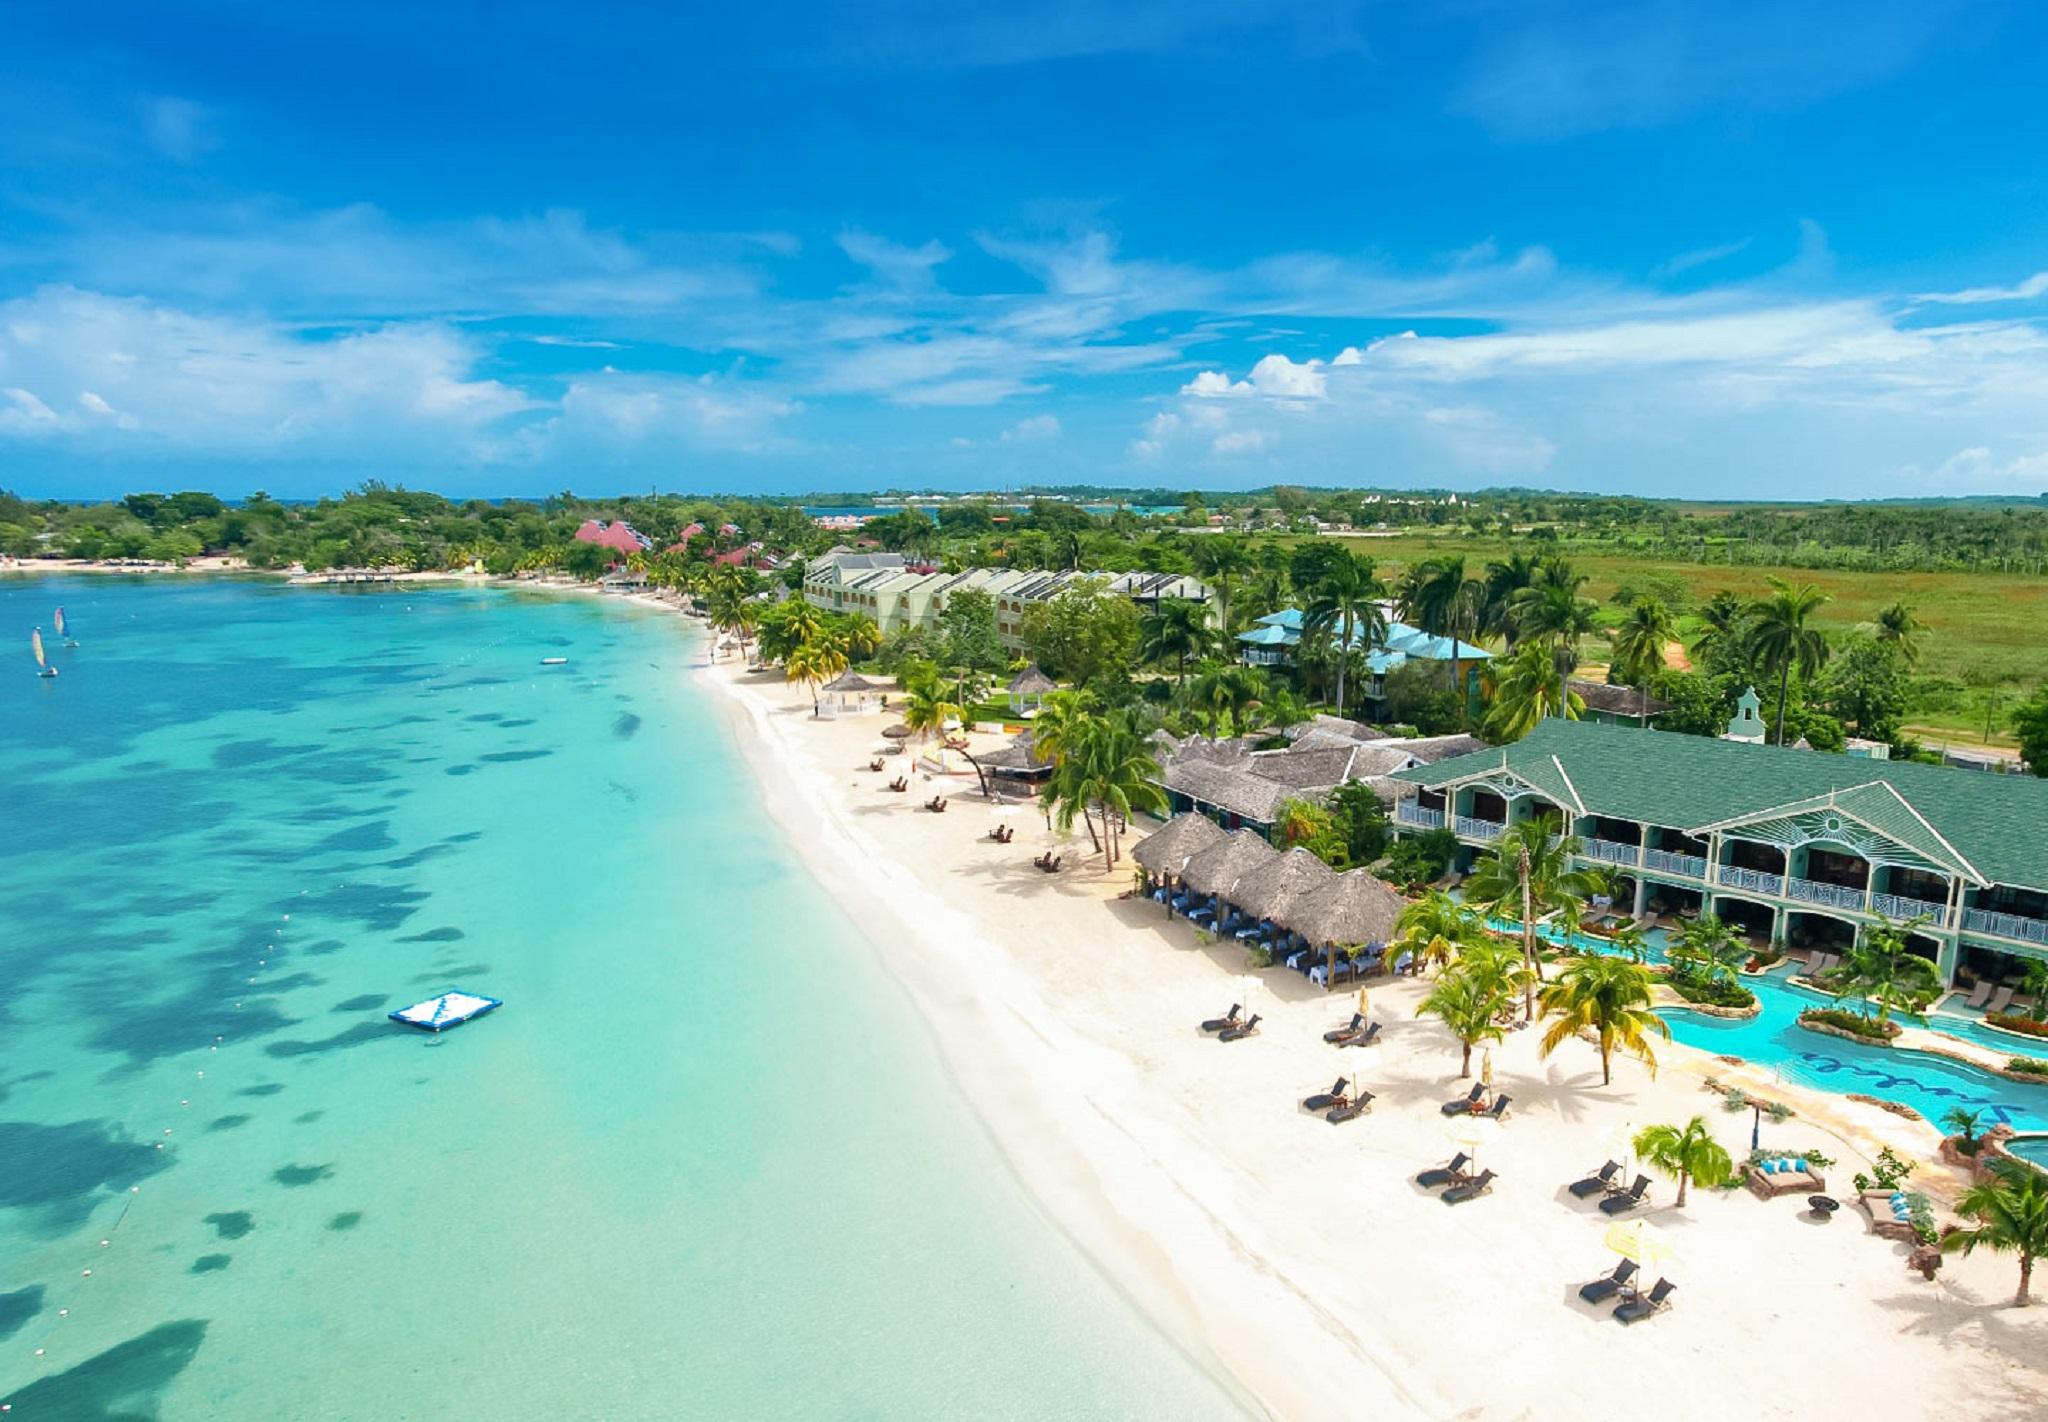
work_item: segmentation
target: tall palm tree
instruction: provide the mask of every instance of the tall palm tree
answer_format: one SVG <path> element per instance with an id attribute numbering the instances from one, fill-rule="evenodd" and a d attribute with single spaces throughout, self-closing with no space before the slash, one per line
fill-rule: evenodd
<path id="1" fill-rule="evenodd" d="M 1635 684 L 1640 690 L 1639 708 L 1644 725 L 1648 724 L 1647 704 L 1651 678 L 1666 667 L 1664 647 L 1677 637 L 1676 621 L 1664 604 L 1655 598 L 1644 598 L 1633 605 L 1612 637 L 1614 667 L 1621 672 L 1625 681 Z"/>
<path id="2" fill-rule="evenodd" d="M 945 686 L 929 668 L 924 668 L 926 674 L 917 676 L 905 683 L 905 697 L 903 705 L 903 723 L 912 732 L 920 746 L 935 735 L 941 734 L 948 720 L 961 718 L 963 713 L 956 703 L 947 699 Z"/>
<path id="3" fill-rule="evenodd" d="M 1417 563 L 1402 581 L 1398 601 L 1404 618 L 1432 636 L 1447 637 L 1453 642 L 1449 668 L 1452 690 L 1459 695 L 1462 711 L 1465 689 L 1459 654 L 1459 641 L 1476 636 L 1486 591 L 1484 583 L 1467 575 L 1464 557 L 1448 555 Z"/>
<path id="4" fill-rule="evenodd" d="M 1887 1020 L 1893 1010 L 1917 1019 L 1919 1004 L 1929 1001 L 1942 985 L 1936 964 L 1910 951 L 1906 939 L 1924 918 L 1903 923 L 1885 921 L 1867 928 L 1860 939 L 1844 956 L 1840 977 L 1844 992 L 1877 1007 L 1877 1021 Z"/>
<path id="5" fill-rule="evenodd" d="M 1538 571 L 1538 559 L 1526 554 L 1514 554 L 1503 561 L 1488 562 L 1484 578 L 1479 624 L 1481 632 L 1503 637 L 1512 652 L 1520 636 L 1513 608 L 1516 596 L 1534 585 Z"/>
<path id="6" fill-rule="evenodd" d="M 1560 684 L 1554 675 L 1554 659 L 1551 650 L 1538 643 L 1526 643 L 1494 664 L 1490 675 L 1491 695 L 1483 724 L 1487 735 L 1497 742 L 1518 741 L 1549 715 L 1557 715 L 1567 719 L 1578 719 L 1584 708 L 1583 698 L 1566 688 L 1562 704 L 1556 699 Z"/>
<path id="7" fill-rule="evenodd" d="M 1700 610 L 1699 615 L 1702 626 L 1690 649 L 1691 655 L 1703 664 L 1731 661 L 1748 650 L 1752 607 L 1733 591 L 1724 589 L 1716 592 Z"/>
<path id="8" fill-rule="evenodd" d="M 1497 1019 L 1512 1008 L 1512 993 L 1480 975 L 1454 968 L 1443 973 L 1418 1005 L 1417 1015 L 1436 1015 L 1459 1042 L 1462 1050 L 1459 1077 L 1469 1076 L 1472 1051 L 1480 1042 L 1501 1040 L 1506 1032 Z"/>
<path id="9" fill-rule="evenodd" d="M 2029 1015 L 2035 1022 L 2048 1021 L 2048 961 L 2037 959 L 2027 959 L 2020 964 L 2024 991 L 2029 995 L 2032 1004 Z"/>
<path id="10" fill-rule="evenodd" d="M 2019 1260 L 2019 1279 L 2014 1304 L 2019 1307 L 2029 1306 L 2033 1263 L 2048 1252 L 2048 1177 L 2021 1162 L 2008 1159 L 1993 1166 L 1993 1177 L 1966 1190 L 1956 1204 L 1956 1214 L 1976 1222 L 1973 1226 L 1957 1230 L 1942 1238 L 1941 1249 L 1969 1254 L 1980 1246 L 1999 1252 L 2017 1253 Z"/>
<path id="11" fill-rule="evenodd" d="M 1189 702 L 1202 717 L 1210 733 L 1217 736 L 1244 732 L 1247 713 L 1261 702 L 1267 688 L 1264 679 L 1253 669 L 1235 664 L 1209 665 L 1200 672 L 1188 692 Z"/>
<path id="12" fill-rule="evenodd" d="M 1873 633 L 1876 641 L 1893 643 L 1897 646 L 1904 662 L 1909 666 L 1916 665 L 1920 657 L 1919 635 L 1926 630 L 1925 624 L 1918 619 L 1912 607 L 1902 601 L 1895 601 L 1878 613 L 1873 625 Z"/>
<path id="13" fill-rule="evenodd" d="M 1227 640 L 1234 630 L 1230 611 L 1231 582 L 1256 566 L 1254 556 L 1246 540 L 1236 535 L 1214 535 L 1196 541 L 1192 556 L 1195 568 L 1209 583 L 1215 592 L 1218 610 L 1218 626 L 1223 637 Z"/>
<path id="14" fill-rule="evenodd" d="M 1338 717 L 1343 715 L 1346 669 L 1356 643 L 1367 657 L 1386 641 L 1386 619 L 1378 603 L 1387 590 L 1374 575 L 1371 563 L 1347 551 L 1330 561 L 1310 594 L 1303 620 L 1305 633 L 1334 638 L 1337 651 L 1335 710 Z"/>
<path id="15" fill-rule="evenodd" d="M 1546 1057 L 1560 1045 L 1589 1030 L 1597 1036 L 1602 1068 L 1602 1085 L 1611 1084 L 1611 1058 L 1616 1049 L 1640 1058 L 1654 1074 L 1656 1061 L 1650 1037 L 1670 1038 L 1669 1026 L 1650 1007 L 1653 980 L 1647 968 L 1613 956 L 1593 955 L 1572 960 L 1557 980 L 1544 986 L 1540 995 L 1543 1014 L 1555 1018 L 1538 1045 Z"/>
<path id="16" fill-rule="evenodd" d="M 1696 1116 L 1684 1126 L 1666 1124 L 1649 1126 L 1636 1134 L 1633 1141 L 1635 1153 L 1646 1165 L 1677 1180 L 1676 1207 L 1685 1207 L 1688 1183 L 1695 1182 L 1712 1189 L 1730 1180 L 1735 1166 L 1727 1150 L 1715 1139 L 1702 1116 Z"/>
<path id="17" fill-rule="evenodd" d="M 1674 963 L 1694 965 L 1706 980 L 1736 983 L 1738 972 L 1751 955 L 1748 945 L 1733 928 L 1716 915 L 1703 913 L 1699 918 L 1681 924 L 1669 954 Z"/>
<path id="18" fill-rule="evenodd" d="M 841 637 L 821 631 L 817 635 L 792 647 L 784 656 L 786 680 L 805 682 L 812 696 L 814 717 L 819 713 L 819 687 L 846 670 L 847 659 Z"/>
<path id="19" fill-rule="evenodd" d="M 872 618 L 860 613 L 843 614 L 839 620 L 839 631 L 844 641 L 846 651 L 849 657 L 871 657 L 879 650 L 882 640 L 878 626 Z"/>
<path id="20" fill-rule="evenodd" d="M 1191 658 L 1200 659 L 1216 645 L 1216 636 L 1210 625 L 1208 609 L 1202 604 L 1188 599 L 1162 598 L 1141 619 L 1140 656 L 1147 662 L 1175 661 L 1177 665 L 1176 684 L 1185 684 L 1187 664 Z"/>
<path id="21" fill-rule="evenodd" d="M 1553 560 L 1544 564 L 1537 584 L 1515 595 L 1512 609 L 1522 641 L 1539 643 L 1549 648 L 1558 682 L 1558 704 L 1563 704 L 1568 698 L 1568 678 L 1577 663 L 1577 649 L 1582 638 L 1594 630 L 1597 605 L 1578 596 L 1585 579 L 1560 560 Z"/>
<path id="22" fill-rule="evenodd" d="M 1069 830 L 1077 813 L 1086 819 L 1091 808 L 1101 818 L 1103 833 L 1098 843 L 1105 856 L 1105 872 L 1113 870 L 1118 856 L 1121 829 L 1138 809 L 1164 810 L 1167 798 L 1156 783 L 1160 771 L 1137 721 L 1126 712 L 1094 718 L 1080 729 L 1079 739 L 1053 773 L 1040 799 L 1053 813 L 1060 829 Z"/>
<path id="23" fill-rule="evenodd" d="M 1433 963 L 1446 964 L 1455 960 L 1463 947 L 1481 936 L 1481 923 L 1475 913 L 1440 890 L 1433 890 L 1403 909 L 1397 920 L 1395 938 L 1388 948 L 1393 960 L 1397 962 L 1403 953 L 1410 956 L 1413 971 L 1418 974 Z"/>
<path id="24" fill-rule="evenodd" d="M 1086 691 L 1062 689 L 1047 693 L 1042 700 L 1037 716 L 1032 721 L 1031 732 L 1034 754 L 1058 767 L 1080 743 L 1087 727 L 1092 723 L 1097 704 L 1094 694 Z"/>
<path id="25" fill-rule="evenodd" d="M 1780 681 L 1776 743 L 1783 745 L 1790 676 L 1795 667 L 1806 680 L 1816 675 L 1828 658 L 1827 642 L 1819 630 L 1809 625 L 1810 617 L 1831 598 L 1813 585 L 1795 587 L 1774 576 L 1768 580 L 1773 592 L 1753 605 L 1749 643 L 1764 670 L 1777 673 Z"/>
<path id="26" fill-rule="evenodd" d="M 1464 886 L 1468 900 L 1482 905 L 1487 913 L 1502 917 L 1517 916 L 1521 922 L 1523 965 L 1530 976 L 1525 988 L 1525 1015 L 1532 1021 L 1536 1012 L 1535 985 L 1542 977 L 1535 946 L 1538 915 L 1568 910 L 1567 927 L 1577 922 L 1575 909 L 1597 889 L 1592 873 L 1574 867 L 1572 860 L 1582 846 L 1576 836 L 1562 835 L 1558 816 L 1537 816 L 1509 825 L 1496 847 L 1476 863 Z"/>

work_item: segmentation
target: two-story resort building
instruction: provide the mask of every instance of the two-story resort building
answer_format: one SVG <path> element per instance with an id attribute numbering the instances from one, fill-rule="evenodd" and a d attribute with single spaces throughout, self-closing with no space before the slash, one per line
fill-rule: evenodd
<path id="1" fill-rule="evenodd" d="M 901 554 L 834 550 L 806 564 L 803 587 L 805 601 L 824 610 L 861 613 L 875 621 L 883 635 L 908 627 L 935 629 L 948 597 L 964 589 L 985 592 L 994 601 L 999 635 L 1009 649 L 1021 650 L 1024 614 L 1031 605 L 1050 600 L 1082 577 L 1106 577 L 1109 589 L 1145 607 L 1171 597 L 1207 603 L 1210 589 L 1198 579 L 1179 574 L 1135 572 L 1117 574 L 974 567 L 951 574 L 908 565 Z"/>
<path id="2" fill-rule="evenodd" d="M 1847 945 L 1880 920 L 1911 925 L 1909 943 L 1953 983 L 1958 967 L 2002 979 L 2016 957 L 2048 959 L 2048 780 L 1815 752 L 1582 721 L 1546 720 L 1519 742 L 1391 773 L 1400 794 L 1393 816 L 1396 833 L 1448 829 L 1458 838 L 1460 869 L 1499 838 L 1509 823 L 1547 815 L 1578 840 L 1580 861 L 1614 871 L 1638 914 L 1712 912 L 1760 940 L 1826 948 Z"/>
<path id="3" fill-rule="evenodd" d="M 1384 641 L 1367 652 L 1369 683 L 1359 691 L 1367 703 L 1382 700 L 1387 673 L 1413 660 L 1443 665 L 1455 658 L 1464 665 L 1468 696 L 1475 695 L 1481 666 L 1494 655 L 1487 648 L 1431 634 L 1389 617 Z M 1293 665 L 1305 629 L 1305 616 L 1300 609 L 1286 608 L 1261 618 L 1237 638 L 1240 660 L 1253 667 L 1283 667 Z M 1366 647 L 1363 631 L 1353 630 L 1353 647 Z"/>

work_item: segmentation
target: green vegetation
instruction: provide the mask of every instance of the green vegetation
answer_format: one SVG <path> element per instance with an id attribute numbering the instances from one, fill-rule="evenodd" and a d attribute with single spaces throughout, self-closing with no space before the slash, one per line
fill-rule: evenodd
<path id="1" fill-rule="evenodd" d="M 1714 1138 L 1703 1117 L 1696 1116 L 1683 1126 L 1667 1124 L 1648 1126 L 1636 1134 L 1633 1143 L 1636 1155 L 1650 1168 L 1677 1180 L 1676 1207 L 1684 1208 L 1689 1184 L 1694 1182 L 1711 1189 L 1727 1182 L 1734 1175 L 1734 1164 L 1728 1152 Z"/>
<path id="2" fill-rule="evenodd" d="M 1573 858 L 1582 848 L 1578 837 L 1560 835 L 1561 822 L 1554 816 L 1542 816 L 1511 824 L 1492 850 L 1475 863 L 1465 883 L 1466 898 L 1494 917 L 1520 921 L 1523 959 L 1531 978 L 1525 992 L 1525 1020 L 1535 1020 L 1534 984 L 1541 979 L 1535 944 L 1537 918 L 1555 913 L 1568 928 L 1579 923 L 1587 900 L 1600 889 L 1601 879 L 1594 872 L 1573 868 Z"/>
<path id="3" fill-rule="evenodd" d="M 1574 958 L 1561 972 L 1559 979 L 1542 987 L 1540 1001 L 1544 1016 L 1554 1018 L 1539 1044 L 1544 1056 L 1586 1031 L 1595 1034 L 1601 1060 L 1603 1085 L 1611 1084 L 1611 1057 L 1618 1050 L 1641 1059 L 1654 1075 L 1656 1060 L 1650 1038 L 1670 1038 L 1669 1026 L 1650 1008 L 1652 979 L 1647 968 L 1607 954 Z"/>
<path id="4" fill-rule="evenodd" d="M 1832 1027 L 1877 1044 L 1887 1044 L 1898 1035 L 1900 1030 L 1896 1024 L 1840 1008 L 1817 1007 L 1803 1010 L 1797 1019 L 1801 1025 Z"/>
<path id="5" fill-rule="evenodd" d="M 1953 1232 L 1941 1241 L 1943 1250 L 1968 1254 L 1981 1247 L 2018 1256 L 2019 1272 L 2014 1306 L 2029 1306 L 2032 1269 L 2035 1261 L 2048 1251 L 2048 1177 L 2018 1162 L 2004 1161 L 1994 1167 L 1992 1177 L 1967 1189 L 1956 1204 L 1957 1214 L 1976 1223 Z"/>

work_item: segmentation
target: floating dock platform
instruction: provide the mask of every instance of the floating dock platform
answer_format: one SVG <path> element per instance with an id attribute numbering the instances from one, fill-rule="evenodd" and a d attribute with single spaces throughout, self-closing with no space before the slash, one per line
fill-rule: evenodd
<path id="1" fill-rule="evenodd" d="M 391 1020 L 430 1031 L 437 1032 L 480 1016 L 502 1005 L 501 1000 L 456 990 L 450 991 L 388 1014 Z"/>

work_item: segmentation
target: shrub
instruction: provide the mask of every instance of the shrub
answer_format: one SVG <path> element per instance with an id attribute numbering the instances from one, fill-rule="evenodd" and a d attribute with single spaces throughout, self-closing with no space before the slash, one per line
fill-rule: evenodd
<path id="1" fill-rule="evenodd" d="M 1274 961 L 1272 949 L 1262 946 L 1254 946 L 1247 949 L 1248 966 L 1253 969 L 1262 969 L 1270 967 Z"/>
<path id="2" fill-rule="evenodd" d="M 1740 984 L 1721 980 L 1707 981 L 1674 973 L 1665 979 L 1678 995 L 1688 1002 L 1727 1008 L 1748 1008 L 1756 1002 L 1754 994 Z"/>
<path id="3" fill-rule="evenodd" d="M 1873 1174 L 1856 1173 L 1853 1183 L 1859 1192 L 1871 1190 L 1894 1191 L 1914 1170 L 1914 1164 L 1898 1158 L 1889 1147 L 1882 1147 L 1873 1168 Z"/>
<path id="4" fill-rule="evenodd" d="M 2036 1075 L 2048 1079 L 2048 1060 L 2023 1057 L 2012 1057 L 2007 1064 L 2007 1070 L 2027 1075 Z"/>
<path id="5" fill-rule="evenodd" d="M 1739 1088 L 1730 1088 L 1724 1096 L 1724 1109 L 1732 1113 L 1748 1109 L 1749 1102 L 1746 1092 Z"/>
<path id="6" fill-rule="evenodd" d="M 1775 1123 L 1781 1123 L 1788 1119 L 1794 1114 L 1791 1108 L 1786 1103 L 1774 1101 L 1767 1106 L 1766 1111 Z"/>
<path id="7" fill-rule="evenodd" d="M 1865 1040 L 1887 1044 L 1902 1030 L 1894 1023 L 1865 1017 L 1858 1013 L 1836 1008 L 1813 1008 L 1800 1012 L 1798 1020 L 1801 1025 L 1821 1025 L 1841 1029 Z"/>
<path id="8" fill-rule="evenodd" d="M 2048 1038 L 2048 1022 L 2041 1021 L 2011 1013 L 1987 1014 L 1985 1020 L 1992 1025 L 2007 1030 L 2021 1033 L 2031 1036 Z"/>

